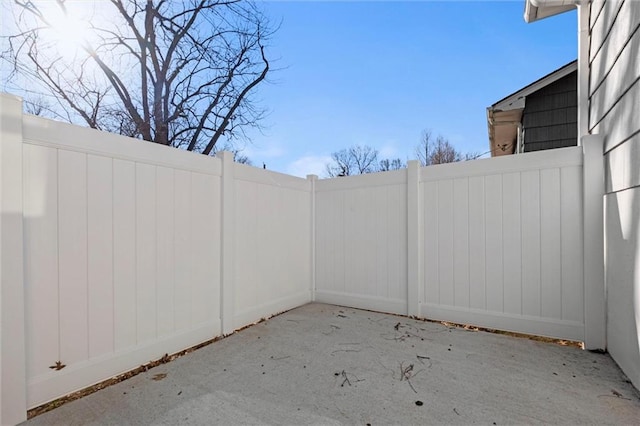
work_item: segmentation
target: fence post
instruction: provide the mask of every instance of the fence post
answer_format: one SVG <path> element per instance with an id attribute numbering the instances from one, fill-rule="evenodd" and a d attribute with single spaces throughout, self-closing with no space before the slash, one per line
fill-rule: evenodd
<path id="1" fill-rule="evenodd" d="M 584 156 L 583 165 L 583 202 L 584 228 L 583 239 L 584 249 L 583 253 L 584 301 L 585 335 L 584 340 L 586 349 L 606 349 L 606 297 L 604 267 L 604 219 L 603 212 L 604 178 L 603 139 L 602 135 L 588 135 L 581 138 Z"/>
<path id="2" fill-rule="evenodd" d="M 235 328 L 234 320 L 235 294 L 234 266 L 235 238 L 235 196 L 234 173 L 234 156 L 233 152 L 223 151 L 215 154 L 222 162 L 221 221 L 221 292 L 220 296 L 221 310 L 222 333 L 225 335 L 232 333 Z"/>
<path id="3" fill-rule="evenodd" d="M 311 301 L 315 301 L 316 283 L 316 263 L 315 250 L 316 228 L 316 209 L 315 205 L 316 195 L 316 182 L 319 176 L 311 174 L 306 177 L 310 182 L 311 206 L 311 215 L 310 220 L 311 230 L 310 228 L 311 236 L 311 248 L 310 253 L 311 257 L 310 262 L 310 283 Z"/>
<path id="4" fill-rule="evenodd" d="M 419 192 L 420 165 L 417 160 L 412 160 L 407 162 L 407 241 L 408 245 L 407 258 L 407 277 L 408 281 L 407 296 L 407 312 L 409 316 L 420 316 L 421 262 L 420 244 L 421 230 Z"/>
<path id="5" fill-rule="evenodd" d="M 16 424 L 26 420 L 26 376 L 25 321 L 23 237 L 22 119 L 22 99 L 11 95 L 0 94 L 0 318 L 0 424 Z"/>

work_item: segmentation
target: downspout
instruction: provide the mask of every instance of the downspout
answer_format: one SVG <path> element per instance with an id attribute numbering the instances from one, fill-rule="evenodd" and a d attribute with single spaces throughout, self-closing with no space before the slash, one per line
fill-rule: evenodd
<path id="1" fill-rule="evenodd" d="M 602 136 L 594 135 L 590 136 L 589 120 L 590 116 L 589 84 L 590 78 L 590 0 L 582 0 L 577 4 L 578 12 L 578 145 L 582 146 L 584 155 L 583 172 L 583 230 L 584 239 L 583 258 L 585 333 L 584 345 L 587 350 L 605 350 L 607 346 L 607 244 L 606 218 L 607 210 L 604 204 L 604 197 L 606 193 L 606 181 L 603 155 L 605 148 Z"/>
<path id="2" fill-rule="evenodd" d="M 577 5 L 578 9 L 578 91 L 578 118 L 578 146 L 581 146 L 582 137 L 589 134 L 589 46 L 590 42 L 589 37 L 590 0 L 583 0 Z"/>

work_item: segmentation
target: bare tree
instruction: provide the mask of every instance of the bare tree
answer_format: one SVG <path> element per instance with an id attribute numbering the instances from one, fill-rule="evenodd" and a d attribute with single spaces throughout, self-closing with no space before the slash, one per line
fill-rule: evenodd
<path id="1" fill-rule="evenodd" d="M 378 151 L 370 146 L 353 145 L 352 147 L 335 152 L 331 154 L 332 162 L 326 166 L 327 175 L 330 177 L 335 177 L 371 173 L 378 171 L 377 164 Z"/>
<path id="2" fill-rule="evenodd" d="M 487 153 L 483 153 L 476 151 L 472 151 L 474 152 L 468 152 L 463 154 L 462 157 L 461 161 L 467 161 L 479 159 L 481 157 Z"/>
<path id="3" fill-rule="evenodd" d="M 388 160 L 390 159 L 384 159 L 380 161 L 378 167 L 378 171 L 387 171 L 398 170 L 406 167 L 406 164 L 399 158 L 395 158 L 397 159 Z"/>
<path id="4" fill-rule="evenodd" d="M 432 164 L 442 164 L 455 162 L 463 160 L 462 154 L 456 150 L 450 142 L 442 136 L 438 136 L 434 144 L 433 151 L 431 155 L 430 162 Z"/>
<path id="5" fill-rule="evenodd" d="M 13 73 L 7 79 L 18 75 L 54 94 L 66 108 L 69 122 L 83 122 L 91 127 L 123 134 L 162 144 L 210 154 L 222 138 L 228 141 L 245 135 L 246 128 L 258 126 L 264 114 L 251 97 L 254 88 L 266 79 L 270 66 L 264 48 L 273 32 L 268 21 L 254 3 L 238 0 L 113 0 L 98 3 L 102 9 L 85 16 L 89 27 L 86 34 L 78 34 L 77 51 L 72 55 L 59 49 L 52 34 L 60 30 L 60 18 L 56 22 L 55 16 L 72 17 L 88 2 L 13 0 L 17 32 L 7 36 L 7 48 L 0 56 L 12 66 Z"/>
<path id="6" fill-rule="evenodd" d="M 25 113 L 37 116 L 49 116 L 48 112 L 52 109 L 50 103 L 45 100 L 42 96 L 36 96 L 23 99 Z"/>
<path id="7" fill-rule="evenodd" d="M 355 145 L 349 148 L 349 154 L 352 159 L 355 166 L 355 173 L 360 174 L 371 173 L 377 171 L 377 163 L 378 151 L 370 146 Z"/>
<path id="8" fill-rule="evenodd" d="M 378 150 L 366 145 L 354 145 L 347 149 L 343 149 L 331 154 L 332 161 L 326 165 L 326 170 L 328 177 L 338 177 L 396 170 L 406 167 L 406 165 L 400 158 L 392 159 L 383 159 L 378 162 L 378 158 L 379 154 Z"/>
<path id="9" fill-rule="evenodd" d="M 340 177 L 347 176 L 355 174 L 355 168 L 356 170 L 353 160 L 348 149 L 343 149 L 342 150 L 335 152 L 331 154 L 332 162 L 326 165 L 326 172 L 329 177 Z"/>
<path id="10" fill-rule="evenodd" d="M 232 151 L 234 155 L 234 162 L 241 164 L 249 165 L 253 165 L 253 164 L 249 157 L 239 152 L 234 150 L 235 151 Z"/>
<path id="11" fill-rule="evenodd" d="M 473 154 L 464 154 L 456 149 L 446 138 L 440 135 L 434 138 L 430 130 L 424 130 L 419 144 L 416 148 L 416 155 L 422 166 L 455 162 L 478 158 Z"/>

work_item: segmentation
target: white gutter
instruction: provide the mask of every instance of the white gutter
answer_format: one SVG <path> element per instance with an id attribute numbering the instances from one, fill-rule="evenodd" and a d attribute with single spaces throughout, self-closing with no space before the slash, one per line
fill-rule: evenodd
<path id="1" fill-rule="evenodd" d="M 525 0 L 525 7 L 524 18 L 526 22 L 530 23 L 541 19 L 559 14 L 575 8 L 580 2 L 579 0 Z"/>

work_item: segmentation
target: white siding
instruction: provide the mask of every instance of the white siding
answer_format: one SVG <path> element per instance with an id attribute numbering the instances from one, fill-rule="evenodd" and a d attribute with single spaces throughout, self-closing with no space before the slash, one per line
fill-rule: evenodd
<path id="1" fill-rule="evenodd" d="M 590 83 L 590 132 L 604 135 L 605 147 L 605 174 L 607 194 L 605 198 L 606 277 L 608 312 L 607 334 L 609 351 L 635 385 L 640 387 L 640 330 L 638 326 L 640 283 L 640 205 L 640 116 L 640 2 L 629 0 L 609 0 L 603 3 L 593 4 L 591 8 Z"/>

